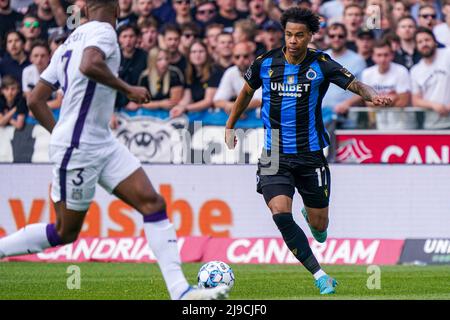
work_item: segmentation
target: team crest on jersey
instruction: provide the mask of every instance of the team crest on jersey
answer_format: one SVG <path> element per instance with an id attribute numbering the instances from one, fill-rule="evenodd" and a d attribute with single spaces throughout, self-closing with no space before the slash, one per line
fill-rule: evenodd
<path id="1" fill-rule="evenodd" d="M 287 79 L 287 83 L 290 84 L 294 84 L 295 80 L 295 77 L 291 75 L 292 76 L 288 76 Z"/>
<path id="2" fill-rule="evenodd" d="M 312 80 L 316 79 L 317 75 L 316 71 L 314 71 L 311 67 L 306 73 L 306 77 L 308 80 Z"/>
<path id="3" fill-rule="evenodd" d="M 83 197 L 82 189 L 78 188 L 73 188 L 72 191 L 72 199 L 75 200 L 81 200 Z"/>

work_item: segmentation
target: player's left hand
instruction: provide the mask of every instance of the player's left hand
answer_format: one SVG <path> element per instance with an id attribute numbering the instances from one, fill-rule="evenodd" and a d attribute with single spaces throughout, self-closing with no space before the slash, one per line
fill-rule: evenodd
<path id="1" fill-rule="evenodd" d="M 377 107 L 381 107 L 392 106 L 393 101 L 392 101 L 391 97 L 378 95 L 379 96 L 375 96 L 372 100 L 373 105 Z"/>
<path id="2" fill-rule="evenodd" d="M 235 131 L 236 130 L 232 129 L 225 128 L 225 142 L 227 146 L 230 150 L 233 150 L 235 147 L 237 143 L 237 138 L 235 135 Z"/>

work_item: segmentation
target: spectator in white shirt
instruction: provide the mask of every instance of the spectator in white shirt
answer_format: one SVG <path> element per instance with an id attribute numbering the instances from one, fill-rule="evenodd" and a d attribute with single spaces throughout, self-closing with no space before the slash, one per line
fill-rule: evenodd
<path id="1" fill-rule="evenodd" d="M 31 45 L 30 57 L 30 61 L 32 64 L 28 66 L 23 70 L 22 77 L 22 91 L 27 99 L 32 90 L 36 85 L 40 78 L 41 73 L 46 69 L 50 61 L 50 50 L 48 46 L 45 41 L 41 40 L 37 40 Z M 57 91 L 47 103 L 51 109 L 56 109 L 60 107 L 62 102 L 62 92 Z"/>
<path id="2" fill-rule="evenodd" d="M 376 65 L 366 69 L 362 73 L 362 82 L 371 86 L 381 94 L 385 94 L 391 98 L 393 102 L 392 107 L 404 108 L 410 105 L 410 78 L 407 68 L 399 64 L 392 62 L 394 58 L 394 53 L 389 43 L 385 40 L 381 40 L 375 44 L 372 58 Z M 415 114 L 410 112 L 405 112 L 402 110 L 380 110 L 376 114 L 377 129 L 390 130 L 415 129 L 417 125 Z"/>
<path id="3" fill-rule="evenodd" d="M 414 106 L 420 107 L 428 109 L 425 115 L 424 129 L 450 129 L 450 50 L 446 48 L 437 49 L 437 41 L 432 31 L 425 28 L 418 28 L 415 37 L 417 48 L 422 57 L 419 63 L 411 69 L 412 91 L 412 101 Z"/>
<path id="4" fill-rule="evenodd" d="M 443 6 L 442 10 L 445 16 L 445 22 L 441 24 L 436 25 L 433 30 L 434 33 L 436 37 L 437 41 L 447 46 L 450 46 L 450 0 L 443 0 L 442 4 Z"/>
<path id="5" fill-rule="evenodd" d="M 217 91 L 213 99 L 215 108 L 222 108 L 225 112 L 229 113 L 233 106 L 235 100 L 238 96 L 244 85 L 245 81 L 243 77 L 244 74 L 250 66 L 254 59 L 254 55 L 252 52 L 252 44 L 248 42 L 240 42 L 233 47 L 233 61 L 234 65 L 226 70 L 221 80 Z M 261 106 L 262 98 L 262 92 L 260 87 L 255 93 L 249 105 L 249 108 L 257 108 Z"/>

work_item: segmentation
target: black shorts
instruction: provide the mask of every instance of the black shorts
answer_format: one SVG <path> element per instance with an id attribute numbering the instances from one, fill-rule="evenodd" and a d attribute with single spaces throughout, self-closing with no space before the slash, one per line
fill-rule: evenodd
<path id="1" fill-rule="evenodd" d="M 263 194 L 266 204 L 274 197 L 280 195 L 286 195 L 292 199 L 296 188 L 300 194 L 306 206 L 312 208 L 323 208 L 328 207 L 331 189 L 330 185 L 331 178 L 328 163 L 322 151 L 298 155 L 280 155 L 278 167 L 275 162 L 267 157 L 262 156 L 258 162 L 257 181 L 257 192 Z"/>

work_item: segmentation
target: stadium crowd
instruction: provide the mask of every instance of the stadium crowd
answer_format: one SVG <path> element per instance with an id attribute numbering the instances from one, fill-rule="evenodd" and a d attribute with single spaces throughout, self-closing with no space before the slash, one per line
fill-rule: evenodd
<path id="1" fill-rule="evenodd" d="M 394 102 L 395 111 L 351 112 L 367 105 L 355 95 L 331 85 L 323 101 L 323 118 L 329 128 L 428 129 L 450 129 L 450 49 L 445 48 L 450 46 L 450 0 L 322 0 L 216 0 L 118 0 L 120 8 L 117 31 L 122 57 L 119 76 L 128 83 L 148 87 L 153 101 L 140 106 L 119 94 L 116 101 L 117 111 L 132 115 L 150 115 L 161 118 L 175 117 L 185 114 L 192 120 L 202 120 L 207 124 L 224 125 L 228 114 L 244 82 L 243 75 L 257 56 L 283 45 L 283 30 L 278 22 L 283 11 L 293 6 L 309 8 L 320 16 L 320 30 L 314 37 L 310 48 L 324 51 L 364 82 L 391 96 Z M 0 126 L 11 125 L 19 129 L 28 123 L 36 123 L 26 104 L 26 97 L 35 85 L 57 47 L 68 37 L 73 27 L 86 21 L 83 0 L 0 0 L 0 69 L 1 83 L 0 106 Z M 258 116 L 262 97 L 259 89 L 242 120 L 248 122 L 249 126 L 263 126 Z M 61 90 L 54 93 L 48 104 L 57 118 L 63 95 Z M 411 106 L 422 108 L 427 112 L 408 112 Z M 117 124 L 113 118 L 112 127 Z"/>

